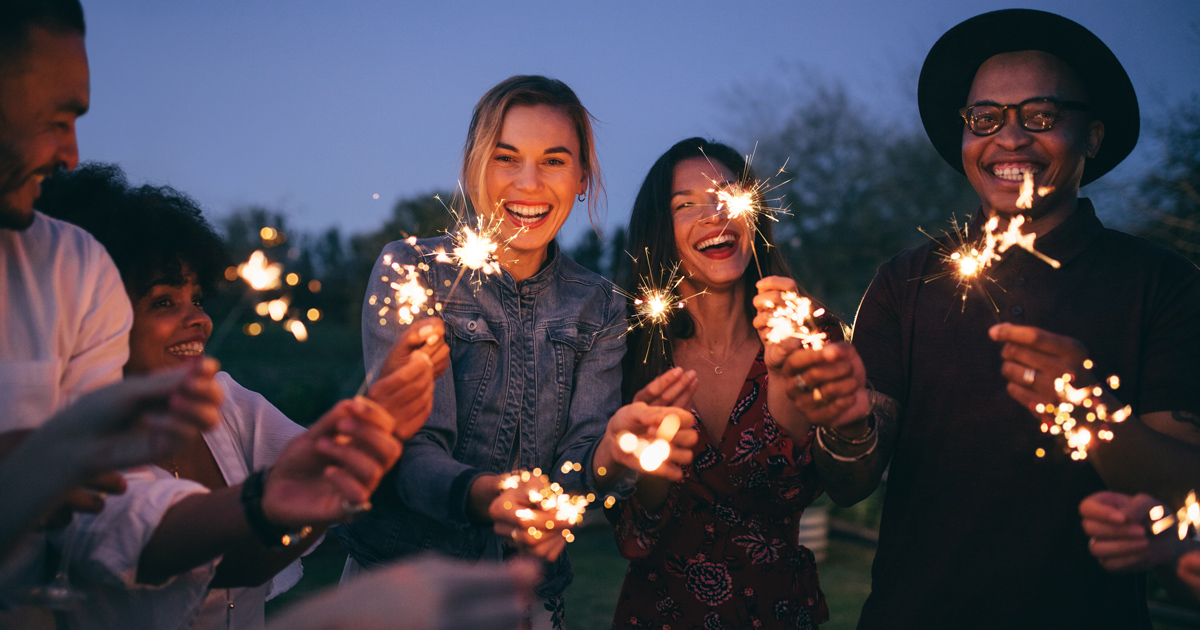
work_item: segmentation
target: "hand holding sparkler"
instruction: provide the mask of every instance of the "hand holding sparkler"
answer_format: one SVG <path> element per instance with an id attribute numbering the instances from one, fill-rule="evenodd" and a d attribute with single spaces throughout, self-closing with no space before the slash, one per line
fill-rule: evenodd
<path id="1" fill-rule="evenodd" d="M 1089 551 L 1106 570 L 1117 572 L 1143 570 L 1156 566 L 1173 563 L 1182 553 L 1195 546 L 1186 536 L 1198 523 L 1194 519 L 1200 519 L 1200 505 L 1196 505 L 1193 492 L 1190 503 L 1174 514 L 1158 500 L 1146 494 L 1128 495 L 1104 490 L 1085 498 L 1079 507 L 1084 531 L 1089 535 Z"/>
<path id="2" fill-rule="evenodd" d="M 567 494 L 558 483 L 553 483 L 539 468 L 532 471 L 519 471 L 499 478 L 500 491 L 489 507 L 489 516 L 494 523 L 494 531 L 520 550 L 554 561 L 564 548 L 566 543 L 575 540 L 570 528 L 581 526 L 584 511 L 595 495 L 582 496 Z M 574 468 L 570 463 L 565 463 L 564 471 Z"/>
<path id="3" fill-rule="evenodd" d="M 434 382 L 448 366 L 449 351 L 444 340 L 444 324 L 440 318 L 428 318 L 415 322 L 406 329 L 387 356 L 380 370 L 380 378 L 374 381 L 365 391 L 368 397 L 381 405 L 392 414 L 396 421 L 396 436 L 402 440 L 408 440 L 422 426 L 432 409 Z"/>
<path id="4" fill-rule="evenodd" d="M 1200 550 L 1191 551 L 1182 556 L 1177 567 L 1177 575 L 1190 590 L 1197 599 L 1200 599 Z"/>
<path id="5" fill-rule="evenodd" d="M 648 472 L 675 482 L 683 478 L 682 466 L 689 464 L 693 457 L 692 448 L 698 439 L 692 414 L 678 407 L 649 406 L 641 402 L 634 402 L 619 409 L 610 420 L 602 443 L 597 449 L 595 461 L 598 470 L 616 464 L 631 470 Z"/>
<path id="6" fill-rule="evenodd" d="M 401 445 L 394 435 L 395 421 L 386 410 L 367 399 L 357 398 L 339 402 L 306 431 L 289 442 L 266 476 L 262 502 L 263 512 L 271 524 L 290 528 L 344 522 L 354 515 L 347 506 L 369 505 L 368 500 L 387 470 L 395 464 L 401 454 Z"/>
<path id="7" fill-rule="evenodd" d="M 1047 407 L 1056 407 L 1060 401 L 1060 389 L 1055 386 L 1055 380 L 1069 374 L 1069 384 L 1076 388 L 1090 388 L 1099 382 L 1090 371 L 1091 364 L 1086 347 L 1078 340 L 1034 327 L 1001 323 L 991 327 L 988 333 L 992 340 L 1004 344 L 1001 350 L 1002 363 L 1001 374 L 1008 380 L 1007 391 L 1012 398 L 1035 413 L 1042 414 Z M 1109 406 L 1115 410 L 1121 406 Z"/>

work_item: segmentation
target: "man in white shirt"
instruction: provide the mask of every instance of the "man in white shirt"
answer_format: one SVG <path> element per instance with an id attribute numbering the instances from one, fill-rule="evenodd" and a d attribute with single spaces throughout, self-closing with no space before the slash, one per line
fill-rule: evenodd
<path id="1" fill-rule="evenodd" d="M 63 409 L 87 392 L 119 381 L 129 352 L 127 339 L 133 315 L 117 270 L 103 248 L 83 230 L 33 211 L 43 178 L 60 168 L 73 169 L 78 163 L 74 121 L 88 109 L 90 89 L 82 10 L 77 0 L 0 0 L 0 458 L 0 483 L 5 487 L 6 511 L 0 518 L 0 559 L 9 551 L 9 558 L 0 568 L 0 625 L 28 626 L 27 619 L 5 617 L 13 592 L 39 578 L 41 538 L 26 539 L 23 547 L 16 545 L 19 536 L 65 496 L 68 509 L 100 510 L 104 491 L 122 491 L 120 476 L 102 470 L 149 461 L 189 434 L 214 424 L 221 396 L 212 379 L 216 365 L 206 364 L 159 382 L 129 382 L 104 390 L 108 393 L 73 408 Z M 51 432 L 29 433 L 59 411 Z M 150 420 L 146 413 L 153 406 L 163 413 Z M 67 492 L 83 480 L 88 488 Z"/>

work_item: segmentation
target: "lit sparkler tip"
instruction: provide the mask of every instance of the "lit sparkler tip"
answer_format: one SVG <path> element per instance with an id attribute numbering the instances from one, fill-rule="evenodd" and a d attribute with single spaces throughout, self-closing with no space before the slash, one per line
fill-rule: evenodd
<path id="1" fill-rule="evenodd" d="M 812 302 L 809 298 L 800 296 L 794 292 L 788 291 L 781 294 L 783 304 L 775 308 L 767 323 L 767 338 L 769 342 L 778 344 L 789 338 L 800 339 L 804 347 L 812 349 L 822 349 L 827 337 L 825 332 L 821 331 L 814 318 L 815 314 L 812 310 Z"/>
<path id="2" fill-rule="evenodd" d="M 256 250 L 251 255 L 247 262 L 238 265 L 237 272 L 253 289 L 259 291 L 277 288 L 281 284 L 280 280 L 282 273 L 282 265 L 278 263 L 268 263 L 265 254 L 262 250 Z"/>

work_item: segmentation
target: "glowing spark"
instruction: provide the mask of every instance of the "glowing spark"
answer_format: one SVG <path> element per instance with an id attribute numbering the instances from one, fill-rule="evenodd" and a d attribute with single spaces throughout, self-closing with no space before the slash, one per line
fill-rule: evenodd
<path id="1" fill-rule="evenodd" d="M 640 467 L 647 472 L 652 472 L 658 469 L 669 459 L 671 452 L 670 443 L 680 428 L 680 417 L 674 414 L 667 414 L 662 420 L 657 430 L 653 441 L 647 440 L 630 432 L 624 431 L 618 434 L 618 446 L 622 451 L 633 455 L 638 458 Z"/>
<path id="2" fill-rule="evenodd" d="M 1015 204 L 1018 209 L 1023 209 L 1027 210 L 1032 209 L 1033 197 L 1034 190 L 1033 183 L 1033 172 L 1026 169 L 1023 173 L 1023 180 L 1019 196 Z"/>
<path id="3" fill-rule="evenodd" d="M 614 291 L 633 304 L 633 317 L 627 321 L 626 335 L 637 329 L 656 329 L 658 338 L 665 344 L 667 340 L 666 329 L 676 311 L 684 308 L 689 300 L 705 293 L 705 290 L 686 297 L 679 297 L 677 289 L 684 279 L 680 271 L 680 266 L 678 262 L 671 267 L 660 270 L 658 277 L 644 276 L 640 278 L 636 294 L 629 293 L 615 286 Z M 648 358 L 652 343 L 648 343 L 643 361 Z M 645 253 L 649 258 L 648 248 Z"/>
<path id="4" fill-rule="evenodd" d="M 244 279 L 254 290 L 259 291 L 277 288 L 280 286 L 280 279 L 282 272 L 282 265 L 278 263 L 268 263 L 263 250 L 256 250 L 250 257 L 247 262 L 239 264 L 237 268 L 238 275 Z"/>
<path id="5" fill-rule="evenodd" d="M 1187 496 L 1184 505 L 1173 514 L 1167 513 L 1165 507 L 1160 505 L 1152 507 L 1149 513 L 1151 521 L 1150 529 L 1155 536 L 1174 526 L 1177 526 L 1177 535 L 1180 540 L 1186 540 L 1189 531 L 1195 532 L 1200 529 L 1200 505 L 1197 501 L 1196 493 L 1193 489 Z"/>
<path id="6" fill-rule="evenodd" d="M 812 309 L 812 302 L 809 298 L 800 296 L 796 293 L 788 291 L 781 294 L 784 304 L 776 306 L 767 323 L 768 330 L 767 337 L 769 342 L 778 344 L 789 338 L 796 338 L 801 340 L 803 347 L 814 349 L 822 348 L 827 337 L 814 320 L 824 314 L 824 308 Z"/>
<path id="7" fill-rule="evenodd" d="M 1114 411 L 1103 401 L 1104 389 L 1099 385 L 1078 388 L 1072 385 L 1073 377 L 1067 372 L 1053 382 L 1059 401 L 1057 405 L 1037 405 L 1037 412 L 1051 417 L 1042 424 L 1042 431 L 1065 439 L 1067 450 L 1074 461 L 1086 459 L 1089 447 L 1095 443 L 1093 439 L 1110 442 L 1115 435 L 1108 425 L 1124 422 L 1132 413 L 1132 408 L 1128 405 Z M 1110 385 L 1119 381 L 1115 375 L 1106 380 Z M 1089 359 L 1083 365 L 1093 364 Z M 1094 425 L 1094 432 L 1087 427 Z"/>
<path id="8" fill-rule="evenodd" d="M 302 342 L 306 341 L 308 338 L 307 330 L 303 322 L 297 319 L 291 319 L 286 324 L 287 329 L 293 334 L 297 341 Z"/>
<path id="9" fill-rule="evenodd" d="M 580 523 L 587 506 L 594 500 L 594 495 L 573 495 L 564 492 L 560 484 L 550 482 L 539 468 L 532 471 L 518 471 L 501 478 L 500 485 L 502 490 L 519 488 L 521 483 L 531 483 L 535 484 L 527 492 L 528 504 L 532 507 L 519 507 L 512 513 L 523 522 L 533 521 L 536 517 L 535 509 L 552 514 L 552 520 L 544 521 L 544 527 L 532 525 L 526 530 L 530 536 L 539 539 L 545 535 L 546 531 L 557 529 L 568 542 L 575 540 L 568 527 Z M 582 465 L 567 461 L 560 467 L 564 473 L 582 470 Z M 506 510 L 514 507 L 511 502 L 506 502 L 504 506 Z"/>

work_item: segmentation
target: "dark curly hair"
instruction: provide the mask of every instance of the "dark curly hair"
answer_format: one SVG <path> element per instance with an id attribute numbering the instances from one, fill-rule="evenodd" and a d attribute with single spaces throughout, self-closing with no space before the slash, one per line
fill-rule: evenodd
<path id="1" fill-rule="evenodd" d="M 41 195 L 35 203 L 37 209 L 48 215 L 77 225 L 92 234 L 108 251 L 119 271 L 132 301 L 136 301 L 161 280 L 173 285 L 184 285 L 183 268 L 185 264 L 197 277 L 197 282 L 206 293 L 215 288 L 230 260 L 223 241 L 205 219 L 197 203 L 179 191 L 167 186 L 130 186 L 121 168 L 113 164 L 90 162 L 73 171 L 59 173 L 43 182 Z"/>

